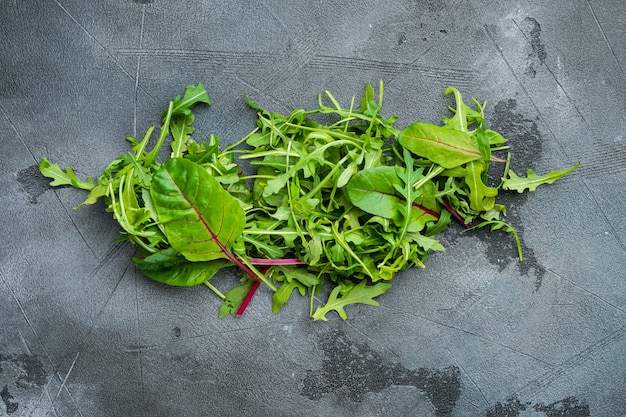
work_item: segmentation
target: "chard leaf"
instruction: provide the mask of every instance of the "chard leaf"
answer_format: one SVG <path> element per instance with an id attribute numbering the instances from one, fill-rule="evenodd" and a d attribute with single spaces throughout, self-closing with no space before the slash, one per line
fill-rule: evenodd
<path id="1" fill-rule="evenodd" d="M 346 187 L 348 197 L 355 206 L 368 213 L 390 219 L 398 220 L 400 216 L 399 210 L 402 204 L 406 204 L 406 198 L 402 194 L 401 189 L 405 186 L 404 182 L 398 175 L 397 167 L 389 166 L 380 166 L 357 172 Z M 417 200 L 412 201 L 412 218 L 417 218 L 425 214 L 430 214 L 428 220 L 436 219 L 438 214 L 433 211 L 435 202 L 433 197 L 431 203 L 426 203 L 426 193 L 421 192 L 416 194 Z"/>
<path id="2" fill-rule="evenodd" d="M 466 132 L 454 130 L 426 123 L 419 122 L 411 125 L 401 131 L 398 139 L 398 143 L 416 155 L 427 159 L 445 168 L 450 169 L 457 167 L 471 161 L 477 160 L 482 158 L 481 152 L 472 142 L 471 138 Z"/>
<path id="3" fill-rule="evenodd" d="M 220 259 L 203 262 L 190 262 L 172 248 L 171 247 L 159 251 L 143 259 L 133 257 L 132 260 L 138 270 L 148 277 L 158 282 L 173 286 L 194 286 L 205 282 L 212 278 L 219 269 L 232 264 L 226 260 Z"/>
<path id="4" fill-rule="evenodd" d="M 241 236 L 245 222 L 244 212 L 238 202 L 223 189 L 220 184 L 199 165 L 186 159 L 172 158 L 163 164 L 160 170 L 156 172 L 152 180 L 151 197 L 158 219 L 172 247 L 191 261 L 208 261 L 221 258 L 233 259 L 228 247 Z"/>
<path id="5" fill-rule="evenodd" d="M 313 319 L 327 321 L 326 315 L 334 309 L 343 320 L 347 320 L 347 315 L 344 309 L 347 305 L 354 304 L 363 304 L 375 306 L 381 305 L 373 299 L 386 292 L 391 286 L 391 284 L 382 282 L 369 286 L 366 285 L 366 280 L 362 280 L 348 291 L 344 295 L 340 296 L 341 286 L 335 287 L 329 296 L 326 305 L 318 307 L 313 315 Z"/>
<path id="6" fill-rule="evenodd" d="M 511 170 L 509 168 L 507 178 L 503 178 L 503 189 L 508 190 L 514 190 L 522 194 L 527 188 L 530 192 L 534 192 L 539 185 L 546 184 L 550 184 L 579 168 L 580 162 L 571 167 L 563 170 L 553 171 L 543 175 L 537 175 L 530 169 L 526 171 L 526 178 L 520 177 Z"/>
<path id="7" fill-rule="evenodd" d="M 354 175 L 348 184 L 346 189 L 348 197 L 353 204 L 362 210 L 368 213 L 386 218 L 397 218 L 397 206 L 404 199 L 396 191 L 395 186 L 402 186 L 403 183 L 396 173 L 395 167 L 391 166 L 380 166 L 361 171 Z"/>

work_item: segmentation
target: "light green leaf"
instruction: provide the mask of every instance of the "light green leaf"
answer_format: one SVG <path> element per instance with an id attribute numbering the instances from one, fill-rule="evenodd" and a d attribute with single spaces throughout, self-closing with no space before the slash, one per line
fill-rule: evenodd
<path id="1" fill-rule="evenodd" d="M 43 176 L 54 179 L 50 184 L 52 186 L 58 186 L 69 185 L 80 189 L 91 190 L 95 185 L 91 177 L 89 177 L 84 181 L 78 179 L 70 167 L 66 167 L 66 171 L 63 171 L 58 164 L 51 164 L 45 156 L 41 160 L 39 166 L 40 171 Z"/>
<path id="2" fill-rule="evenodd" d="M 170 130 L 173 140 L 171 143 L 172 153 L 172 158 L 177 158 L 182 157 L 183 153 L 187 151 L 188 144 L 190 140 L 190 136 L 195 130 L 190 126 L 193 124 L 194 118 L 193 114 L 190 111 L 188 114 L 176 118 L 174 122 L 170 123 Z"/>
<path id="3" fill-rule="evenodd" d="M 228 291 L 224 294 L 226 298 L 224 300 L 218 311 L 218 318 L 223 318 L 231 314 L 235 314 L 241 304 L 250 290 L 255 280 L 250 279 L 246 279 L 243 284 L 235 287 Z"/>
<path id="4" fill-rule="evenodd" d="M 279 287 L 277 291 L 273 293 L 272 300 L 272 313 L 276 314 L 289 299 L 294 289 L 298 289 L 299 293 L 302 295 L 306 295 L 306 289 L 300 282 L 296 280 L 286 281 Z"/>
<path id="5" fill-rule="evenodd" d="M 419 122 L 411 125 L 401 131 L 397 141 L 406 149 L 416 155 L 427 159 L 445 168 L 451 169 L 459 166 L 471 161 L 477 160 L 482 158 L 480 151 L 472 142 L 468 133 L 426 123 Z"/>
<path id="6" fill-rule="evenodd" d="M 373 299 L 386 292 L 391 286 L 391 284 L 382 282 L 368 287 L 365 280 L 362 280 L 345 294 L 340 296 L 341 286 L 335 287 L 329 296 L 326 305 L 318 307 L 313 315 L 313 319 L 327 321 L 326 315 L 334 309 L 343 320 L 347 320 L 347 315 L 344 308 L 351 304 L 363 304 L 375 306 L 379 306 L 379 303 Z"/>
<path id="7" fill-rule="evenodd" d="M 372 86 L 371 82 L 368 82 L 365 87 L 363 95 L 360 103 L 360 107 L 361 111 L 366 112 L 370 106 L 370 102 L 374 102 L 374 107 L 375 105 L 376 107 L 375 98 L 375 92 Z"/>
<path id="8" fill-rule="evenodd" d="M 207 93 L 202 83 L 198 83 L 197 87 L 192 85 L 186 87 L 185 93 L 183 97 L 177 96 L 173 101 L 172 114 L 171 112 L 172 117 L 183 114 L 183 115 L 187 115 L 191 113 L 191 107 L 198 103 L 204 103 L 210 106 L 211 102 Z M 163 122 L 165 119 L 165 113 L 162 117 Z"/>
<path id="9" fill-rule="evenodd" d="M 503 178 L 503 189 L 508 190 L 514 190 L 522 194 L 527 188 L 530 192 L 534 192 L 539 185 L 546 184 L 551 184 L 555 181 L 576 170 L 580 165 L 580 162 L 571 167 L 563 170 L 553 171 L 543 175 L 537 175 L 530 169 L 526 171 L 526 178 L 520 177 L 511 170 L 509 168 L 507 178 Z"/>
<path id="10" fill-rule="evenodd" d="M 483 163 L 479 161 L 475 161 L 467 165 L 468 173 L 464 178 L 466 183 L 470 189 L 470 208 L 477 211 L 487 211 L 493 208 L 495 203 L 495 198 L 498 192 L 497 188 L 489 187 L 484 184 L 481 175 L 485 167 Z"/>

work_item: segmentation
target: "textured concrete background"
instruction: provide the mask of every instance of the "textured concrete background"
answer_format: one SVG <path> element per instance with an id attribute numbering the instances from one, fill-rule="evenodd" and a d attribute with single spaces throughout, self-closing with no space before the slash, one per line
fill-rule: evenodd
<path id="1" fill-rule="evenodd" d="M 0 7 L 0 301 L 0 416 L 412 416 L 547 417 L 626 416 L 626 217 L 626 116 L 626 2 L 621 0 L 511 1 L 408 0 L 351 2 L 317 0 L 244 2 L 132 0 L 2 0 Z M 488 124 L 511 140 L 515 171 L 561 169 L 580 161 L 582 167 L 569 177 L 528 196 L 506 195 L 510 220 L 521 233 L 527 259 L 520 265 L 509 235 L 449 231 L 442 240 L 448 251 L 431 256 L 425 270 L 408 271 L 397 278 L 379 308 L 351 306 L 347 323 L 334 316 L 328 323 L 313 322 L 308 316 L 308 299 L 293 299 L 277 316 L 270 313 L 270 293 L 261 290 L 242 318 L 216 319 L 218 300 L 204 287 L 180 289 L 163 287 L 137 274 L 129 259 L 134 247 L 112 243 L 119 230 L 101 204 L 72 210 L 86 195 L 75 189 L 50 189 L 35 168 L 42 155 L 85 176 L 98 176 L 109 161 L 128 149 L 124 136 L 141 134 L 157 121 L 168 100 L 200 80 L 206 86 L 214 106 L 199 112 L 197 134 L 216 132 L 225 143 L 236 141 L 254 127 L 255 113 L 246 107 L 243 94 L 275 112 L 316 105 L 316 95 L 327 88 L 345 103 L 370 80 L 386 82 L 385 115 L 400 114 L 400 127 L 417 120 L 437 122 L 451 101 L 441 95 L 448 84 L 488 102 Z"/>

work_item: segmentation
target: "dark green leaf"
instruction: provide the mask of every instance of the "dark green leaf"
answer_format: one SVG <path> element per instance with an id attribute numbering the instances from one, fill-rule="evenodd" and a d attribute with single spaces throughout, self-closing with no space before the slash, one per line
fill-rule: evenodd
<path id="1" fill-rule="evenodd" d="M 231 265 L 227 260 L 220 259 L 204 262 L 190 262 L 172 248 L 167 248 L 142 259 L 136 258 L 132 259 L 138 270 L 148 277 L 154 280 L 168 285 L 177 286 L 194 286 L 202 283 L 212 278 L 218 270 L 226 266 Z"/>

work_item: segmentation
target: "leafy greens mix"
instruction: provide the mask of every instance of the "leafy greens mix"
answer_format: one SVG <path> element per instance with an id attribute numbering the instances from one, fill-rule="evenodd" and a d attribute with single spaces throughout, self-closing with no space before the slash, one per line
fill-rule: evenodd
<path id="1" fill-rule="evenodd" d="M 509 169 L 510 154 L 503 160 L 493 154 L 506 149 L 504 136 L 485 127 L 484 105 L 474 99 L 475 109 L 465 104 L 459 91 L 451 87 L 444 92 L 455 97 L 452 117 L 444 117 L 442 126 L 419 122 L 400 130 L 393 127 L 398 118 L 382 116 L 383 82 L 377 92 L 368 82 L 357 108 L 354 97 L 346 109 L 328 91 L 318 96 L 319 108 L 312 110 L 296 109 L 287 115 L 268 111 L 247 99 L 248 104 L 258 112 L 257 128 L 241 140 L 221 150 L 215 134 L 200 143 L 192 139 L 195 104 L 212 104 L 202 84 L 187 87 L 185 94 L 170 101 L 154 146 L 148 150 L 155 127 L 150 127 L 142 139 L 127 137 L 133 150 L 114 159 L 97 179 L 80 180 L 69 166 L 64 170 L 42 157 L 40 172 L 53 180 L 51 186 L 70 185 L 90 192 L 82 204 L 93 204 L 101 198 L 120 226 L 121 240 L 127 239 L 138 247 L 133 261 L 139 271 L 155 281 L 176 286 L 208 285 L 223 301 L 218 316 L 241 315 L 261 282 L 273 291 L 272 312 L 277 313 L 296 289 L 302 296 L 310 295 L 310 315 L 316 320 L 325 320 L 331 310 L 346 320 L 345 306 L 358 303 L 379 306 L 375 298 L 388 290 L 396 273 L 411 267 L 423 267 L 429 252 L 445 250 L 435 237 L 449 227 L 453 218 L 466 227 L 487 227 L 512 233 L 522 260 L 521 244 L 514 228 L 500 219 L 507 214 L 505 207 L 495 201 L 500 190 L 533 191 L 541 184 L 551 183 L 579 167 L 537 175 L 529 169 L 524 179 Z M 221 268 L 234 266 L 242 272 L 242 284 L 222 293 L 211 280 Z M 489 186 L 489 170 L 491 163 L 505 163 L 504 173 L 498 186 Z M 324 305 L 313 306 L 324 284 L 334 285 Z M 172 154 L 162 163 L 158 157 L 169 136 Z M 244 175 L 237 158 L 257 167 L 254 175 Z"/>

